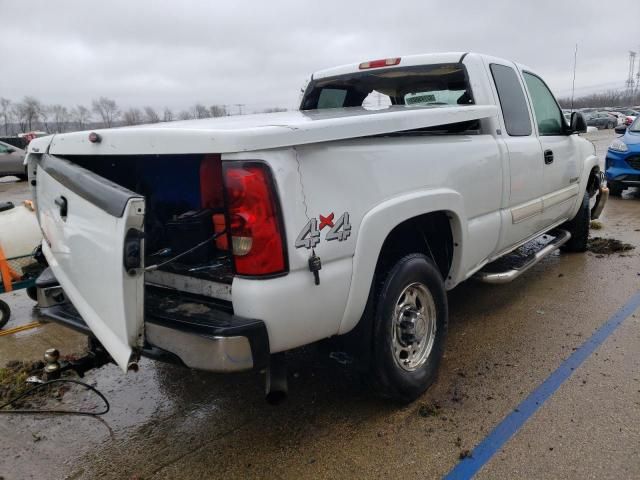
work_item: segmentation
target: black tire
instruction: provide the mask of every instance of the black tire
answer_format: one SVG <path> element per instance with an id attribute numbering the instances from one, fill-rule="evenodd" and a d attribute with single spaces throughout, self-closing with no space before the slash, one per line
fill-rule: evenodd
<path id="1" fill-rule="evenodd" d="M 374 299 L 372 353 L 369 372 L 372 384 L 379 394 L 386 398 L 405 403 L 413 401 L 425 391 L 435 380 L 444 349 L 448 320 L 448 307 L 446 293 L 441 273 L 432 261 L 423 254 L 408 254 L 396 262 L 380 279 Z M 396 356 L 394 345 L 394 332 L 399 332 L 396 312 L 396 308 L 402 294 L 409 288 L 417 288 L 427 290 L 431 297 L 428 302 L 435 314 L 435 332 L 431 349 L 424 348 L 426 357 L 411 371 L 401 366 Z M 412 347 L 419 348 L 419 344 L 411 342 Z M 419 297 L 415 304 L 420 304 Z M 428 343 L 424 336 L 422 341 Z"/>
<path id="2" fill-rule="evenodd" d="M 615 196 L 621 196 L 624 189 L 622 185 L 617 182 L 608 181 L 607 184 L 609 191 L 610 195 Z"/>
<path id="3" fill-rule="evenodd" d="M 572 236 L 570 240 L 561 247 L 563 251 L 574 252 L 584 252 L 587 250 L 587 246 L 591 216 L 589 201 L 589 196 L 587 192 L 585 192 L 581 206 L 574 218 L 560 227 L 570 232 Z"/>
<path id="4" fill-rule="evenodd" d="M 8 304 L 1 300 L 0 301 L 0 329 L 4 327 L 8 322 L 10 318 L 11 314 L 11 312 L 10 308 Z"/>
<path id="5" fill-rule="evenodd" d="M 26 287 L 26 292 L 29 298 L 34 301 L 37 302 L 37 288 L 36 286 Z"/>

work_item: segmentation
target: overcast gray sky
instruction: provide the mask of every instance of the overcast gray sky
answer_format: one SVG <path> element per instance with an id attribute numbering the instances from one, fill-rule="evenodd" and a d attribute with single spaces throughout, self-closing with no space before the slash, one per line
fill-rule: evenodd
<path id="1" fill-rule="evenodd" d="M 149 105 L 179 109 L 200 101 L 207 105 L 245 103 L 252 109 L 274 106 L 295 106 L 299 89 L 309 72 L 327 67 L 384 57 L 443 51 L 473 51 L 487 53 L 521 62 L 539 71 L 559 97 L 570 93 L 575 42 L 579 44 L 576 94 L 622 87 L 628 71 L 628 49 L 640 50 L 640 36 L 637 25 L 640 15 L 640 0 L 595 1 L 579 0 L 431 1 L 426 0 L 385 2 L 347 0 L 314 2 L 296 1 L 218 1 L 114 0 L 104 1 L 0 0 L 0 73 L 0 96 L 16 100 L 31 94 L 46 103 L 87 104 L 99 94 L 115 98 L 121 107 Z"/>

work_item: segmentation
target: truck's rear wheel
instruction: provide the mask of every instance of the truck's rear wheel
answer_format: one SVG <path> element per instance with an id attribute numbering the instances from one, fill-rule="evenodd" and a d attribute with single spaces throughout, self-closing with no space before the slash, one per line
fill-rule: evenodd
<path id="1" fill-rule="evenodd" d="M 402 402 L 410 402 L 424 392 L 435 380 L 440 361 L 443 355 L 448 317 L 447 299 L 443 281 L 439 271 L 432 261 L 422 254 L 410 254 L 400 259 L 385 275 L 378 287 L 373 322 L 373 357 L 371 363 L 371 373 L 373 384 L 381 395 Z"/>

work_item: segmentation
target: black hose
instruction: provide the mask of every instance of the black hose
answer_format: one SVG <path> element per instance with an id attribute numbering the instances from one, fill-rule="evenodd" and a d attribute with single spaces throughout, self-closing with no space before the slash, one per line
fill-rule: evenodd
<path id="1" fill-rule="evenodd" d="M 110 405 L 106 397 L 96 388 L 86 383 L 72 379 L 54 379 L 37 385 L 31 388 L 0 406 L 0 414 L 47 414 L 97 416 L 105 415 L 110 409 Z M 4 408 L 13 404 L 19 400 L 46 386 L 59 383 L 71 383 L 83 386 L 87 389 L 92 391 L 101 398 L 105 405 L 104 411 L 94 412 L 79 410 L 56 410 L 34 409 L 3 410 Z"/>

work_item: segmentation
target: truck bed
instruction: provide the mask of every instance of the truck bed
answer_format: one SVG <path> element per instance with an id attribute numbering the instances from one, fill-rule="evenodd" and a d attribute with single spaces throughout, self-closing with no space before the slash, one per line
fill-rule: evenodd
<path id="1" fill-rule="evenodd" d="M 497 107 L 492 105 L 434 106 L 397 106 L 373 110 L 360 107 L 270 113 L 162 123 L 95 131 L 102 137 L 100 142 L 90 144 L 87 132 L 77 132 L 57 135 L 33 141 L 31 152 L 44 151 L 50 141 L 49 153 L 63 155 L 107 155 L 217 153 L 227 153 L 267 149 L 379 135 L 472 121 L 497 115 Z"/>

